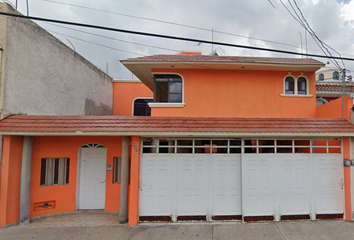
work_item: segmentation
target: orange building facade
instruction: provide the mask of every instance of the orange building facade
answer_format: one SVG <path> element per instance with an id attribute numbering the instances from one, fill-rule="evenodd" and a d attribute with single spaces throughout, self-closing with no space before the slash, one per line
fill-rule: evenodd
<path id="1" fill-rule="evenodd" d="M 246 221 L 262 220 L 279 221 L 287 219 L 309 219 L 340 218 L 352 221 L 350 182 L 350 137 L 354 135 L 354 127 L 350 122 L 351 101 L 347 95 L 344 103 L 345 120 L 341 119 L 341 98 L 316 108 L 316 94 L 315 71 L 324 64 L 312 59 L 261 58 L 206 56 L 194 54 L 160 55 L 124 60 L 123 64 L 138 77 L 139 81 L 115 81 L 113 116 L 102 117 L 76 116 L 12 116 L 0 121 L 0 132 L 3 136 L 0 191 L 0 228 L 20 222 L 26 224 L 32 218 L 86 209 L 102 209 L 106 211 L 119 213 L 119 220 L 135 226 L 141 221 L 165 221 L 172 222 L 190 220 L 216 221 L 223 220 Z"/>

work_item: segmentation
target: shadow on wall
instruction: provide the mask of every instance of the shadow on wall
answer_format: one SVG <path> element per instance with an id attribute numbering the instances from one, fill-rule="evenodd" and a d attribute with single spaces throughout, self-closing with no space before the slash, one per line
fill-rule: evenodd
<path id="1" fill-rule="evenodd" d="M 86 98 L 85 101 L 85 115 L 93 115 L 91 116 L 99 115 L 103 115 L 107 116 L 112 115 L 112 107 L 109 106 L 104 104 L 100 103 L 100 105 L 96 105 L 96 104 L 93 100 Z"/>

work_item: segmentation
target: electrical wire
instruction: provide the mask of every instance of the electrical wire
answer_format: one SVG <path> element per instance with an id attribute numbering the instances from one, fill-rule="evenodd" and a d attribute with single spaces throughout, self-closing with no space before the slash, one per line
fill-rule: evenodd
<path id="1" fill-rule="evenodd" d="M 101 44 L 93 42 L 79 38 L 72 36 L 68 35 L 53 31 L 49 30 L 47 31 L 49 32 L 64 36 L 81 41 L 92 44 L 106 48 L 113 50 L 119 51 L 132 54 L 143 56 L 147 56 L 146 55 L 138 53 L 133 52 L 120 49 L 116 48 Z"/>
<path id="2" fill-rule="evenodd" d="M 206 31 L 217 33 L 244 38 L 270 43 L 293 47 L 298 49 L 298 46 L 290 44 L 273 41 L 257 38 L 246 36 L 235 34 L 230 33 L 216 30 L 212 30 L 205 28 L 199 27 L 183 24 L 176 23 L 162 20 L 144 17 L 142 17 L 121 13 L 94 8 L 80 5 L 62 2 L 51 0 L 38 0 L 41 1 L 69 6 L 80 8 L 107 13 L 112 14 L 128 17 L 138 19 L 152 21 L 167 24 L 179 26 L 196 29 Z M 323 52 L 313 49 L 309 49 L 309 50 L 317 52 Z M 345 54 L 346 56 L 350 56 L 354 57 L 354 55 Z"/>
<path id="3" fill-rule="evenodd" d="M 327 44 L 322 41 L 316 34 L 312 29 L 308 23 L 302 12 L 297 3 L 296 0 L 293 0 L 294 3 L 301 15 L 306 24 L 311 31 L 312 32 L 313 32 L 316 38 L 321 43 L 323 43 L 321 44 L 325 46 L 323 46 L 327 51 L 330 55 L 331 56 L 332 56 L 331 52 L 325 47 L 327 47 L 331 49 L 331 50 L 335 52 L 341 57 L 341 54 L 337 51 L 331 47 Z M 345 67 L 346 69 L 345 64 L 342 60 L 342 63 L 345 70 Z M 339 66 L 338 62 L 335 60 L 334 60 L 338 65 Z"/>
<path id="4" fill-rule="evenodd" d="M 173 49 L 171 49 L 162 47 L 154 46 L 146 44 L 139 43 L 127 41 L 125 40 L 115 38 L 102 35 L 89 32 L 76 29 L 67 27 L 61 26 L 57 24 L 45 23 L 53 26 L 62 28 L 71 30 L 77 32 L 84 33 L 89 35 L 96 36 L 112 40 L 127 43 L 142 46 L 159 49 L 161 50 L 165 50 L 172 51 L 177 53 L 181 51 Z"/>
<path id="5" fill-rule="evenodd" d="M 146 32 L 142 32 L 130 30 L 100 26 L 98 25 L 93 25 L 74 22 L 64 21 L 52 19 L 43 18 L 30 16 L 26 16 L 8 13 L 0 12 L 0 15 L 4 15 L 7 16 L 34 20 L 41 21 L 56 23 L 71 25 L 90 28 L 98 29 L 123 33 L 154 37 L 174 40 L 194 42 L 200 43 L 213 44 L 223 46 L 239 48 L 264 51 L 280 53 L 296 55 L 301 56 L 305 56 L 323 58 L 328 58 L 328 56 L 319 55 L 315 54 L 308 54 L 289 51 L 274 49 L 257 47 L 242 45 L 234 44 L 223 42 L 216 42 L 205 40 L 182 37 L 167 35 L 158 34 Z M 336 57 L 334 56 L 330 58 L 346 60 L 350 61 L 354 61 L 354 58 L 350 58 Z"/>
<path id="6" fill-rule="evenodd" d="M 209 29 L 185 24 L 181 24 L 162 20 L 144 17 L 142 17 L 131 15 L 115 12 L 104 10 L 99 9 L 85 6 L 67 3 L 60 2 L 51 0 L 38 0 L 41 1 L 48 2 L 52 3 L 65 5 L 80 8 L 96 11 L 112 14 L 128 17 L 138 19 L 150 21 L 167 24 L 178 26 L 195 29 L 200 30 L 217 33 L 227 35 L 233 36 L 250 39 L 253 40 L 261 41 L 269 43 L 278 44 L 292 47 L 297 48 L 297 46 L 295 45 L 284 43 L 268 40 L 252 37 L 236 34 L 220 31 L 214 29 L 214 30 Z M 312 50 L 315 51 L 317 50 Z"/>
<path id="7" fill-rule="evenodd" d="M 292 9 L 294 13 L 294 14 L 289 10 L 283 2 L 282 0 L 280 0 L 280 1 L 283 6 L 298 23 L 309 33 L 314 40 L 315 42 L 322 51 L 328 58 L 337 68 L 342 69 L 336 60 L 337 59 L 341 59 L 339 58 L 335 58 L 327 48 L 326 46 L 327 46 L 339 54 L 340 57 L 342 56 L 336 51 L 332 48 L 330 47 L 321 40 L 319 38 L 312 29 L 306 20 L 301 10 L 298 6 L 295 0 L 293 0 L 297 8 L 300 13 L 301 17 L 299 15 L 292 4 L 291 4 L 290 0 L 287 0 Z M 295 13 L 296 17 L 294 15 Z"/>

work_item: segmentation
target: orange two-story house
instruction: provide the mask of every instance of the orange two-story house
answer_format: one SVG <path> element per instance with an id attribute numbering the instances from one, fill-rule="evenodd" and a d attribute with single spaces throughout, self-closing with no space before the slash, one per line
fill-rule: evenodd
<path id="1" fill-rule="evenodd" d="M 350 104 L 347 95 L 344 106 L 345 119 L 341 118 L 338 100 L 316 108 L 316 94 L 315 71 L 325 65 L 317 60 L 298 58 L 273 58 L 216 56 L 195 54 L 159 55 L 123 60 L 124 64 L 140 81 L 117 81 L 114 86 L 114 116 L 103 117 L 77 116 L 12 116 L 0 121 L 0 132 L 3 136 L 0 195 L 0 227 L 18 222 L 25 223 L 35 217 L 86 209 L 101 209 L 118 212 L 121 223 L 127 220 L 129 225 L 136 225 L 139 221 L 230 220 L 241 221 L 340 218 L 351 221 L 350 175 L 349 163 L 349 137 L 354 135 L 354 127 L 349 121 Z"/>

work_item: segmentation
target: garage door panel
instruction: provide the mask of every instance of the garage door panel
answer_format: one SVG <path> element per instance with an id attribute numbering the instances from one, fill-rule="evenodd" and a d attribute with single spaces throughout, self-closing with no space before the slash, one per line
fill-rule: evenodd
<path id="1" fill-rule="evenodd" d="M 177 176 L 177 180 L 176 184 L 177 188 L 177 197 L 176 195 L 177 203 L 177 216 L 207 215 L 207 209 L 208 205 L 207 202 L 208 198 L 209 178 L 209 168 L 208 166 L 209 156 L 205 155 L 202 156 L 198 155 L 186 155 L 177 155 L 177 167 L 176 172 Z"/>
<path id="2" fill-rule="evenodd" d="M 167 216 L 172 214 L 171 197 L 172 188 L 173 180 L 173 155 L 166 155 L 150 154 L 142 157 L 141 163 L 140 176 L 141 181 L 140 185 L 139 215 L 144 216 Z"/>
<path id="3" fill-rule="evenodd" d="M 213 173 L 213 181 L 212 188 L 213 202 L 214 210 L 213 215 L 219 215 L 217 216 L 228 215 L 242 215 L 241 198 L 241 159 L 240 155 L 212 155 Z"/>
<path id="4" fill-rule="evenodd" d="M 339 154 L 315 154 L 314 157 L 314 180 L 315 186 L 319 186 L 315 189 L 315 193 L 314 202 L 317 215 L 318 214 L 326 214 L 343 213 L 343 190 L 342 185 L 343 175 L 342 156 Z"/>
<path id="5" fill-rule="evenodd" d="M 283 215 L 287 215 L 310 214 L 310 176 L 311 156 L 307 154 L 295 155 L 282 155 L 277 155 L 278 173 L 278 177 L 279 207 L 280 211 L 279 214 Z"/>
<path id="6" fill-rule="evenodd" d="M 248 154 L 243 156 L 242 166 L 244 175 L 243 187 L 244 213 L 242 213 L 246 216 L 266 216 L 273 215 L 273 204 L 274 182 L 274 171 L 275 155 L 266 155 Z"/>

